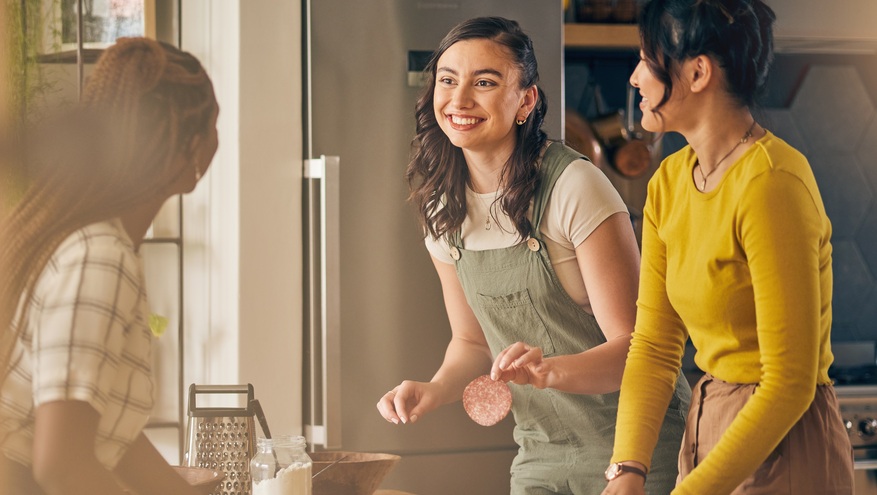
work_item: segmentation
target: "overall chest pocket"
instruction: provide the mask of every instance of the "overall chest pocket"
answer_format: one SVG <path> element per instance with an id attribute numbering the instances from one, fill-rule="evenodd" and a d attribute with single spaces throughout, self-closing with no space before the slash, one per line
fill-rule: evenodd
<path id="1" fill-rule="evenodd" d="M 499 296 L 476 294 L 482 317 L 487 320 L 482 322 L 482 326 L 494 334 L 501 344 L 501 350 L 515 342 L 520 341 L 532 346 L 541 348 L 543 355 L 547 356 L 555 353 L 555 348 L 548 330 L 538 313 L 530 296 L 529 291 L 525 289 L 521 291 Z"/>

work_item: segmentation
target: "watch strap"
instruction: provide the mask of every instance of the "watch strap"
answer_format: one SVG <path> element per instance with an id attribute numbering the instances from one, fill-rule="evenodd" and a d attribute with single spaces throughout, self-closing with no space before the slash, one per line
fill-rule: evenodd
<path id="1" fill-rule="evenodd" d="M 615 479 L 626 473 L 630 473 L 639 475 L 645 480 L 647 477 L 647 473 L 643 470 L 637 467 L 621 462 L 617 463 L 613 463 L 606 472 L 606 477 L 608 481 Z"/>

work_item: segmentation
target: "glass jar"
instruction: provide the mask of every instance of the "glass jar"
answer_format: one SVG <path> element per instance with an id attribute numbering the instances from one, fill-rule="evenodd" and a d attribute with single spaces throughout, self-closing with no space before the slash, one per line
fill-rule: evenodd
<path id="1" fill-rule="evenodd" d="M 257 452 L 250 463 L 250 472 L 252 479 L 252 495 L 311 495 L 312 487 L 311 481 L 312 471 L 312 461 L 305 451 L 306 443 L 303 436 L 279 436 L 271 439 L 261 438 L 257 439 Z"/>

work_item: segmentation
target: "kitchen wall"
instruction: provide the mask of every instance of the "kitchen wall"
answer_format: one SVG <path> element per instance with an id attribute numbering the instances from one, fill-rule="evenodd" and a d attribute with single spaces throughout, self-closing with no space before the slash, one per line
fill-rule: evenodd
<path id="1" fill-rule="evenodd" d="M 271 0 L 224 1 L 188 0 L 182 3 L 182 46 L 200 58 L 212 78 L 220 104 L 219 127 L 220 145 L 210 169 L 195 192 L 185 197 L 186 287 L 186 384 L 253 384 L 273 434 L 301 434 L 301 304 L 302 296 L 301 195 L 302 157 L 301 36 L 300 1 L 278 2 Z"/>
<path id="2" fill-rule="evenodd" d="M 877 54 L 834 54 L 779 54 L 775 63 L 762 120 L 765 126 L 803 152 L 811 163 L 833 228 L 832 242 L 833 246 L 834 292 L 832 341 L 877 340 L 877 110 Z"/>
<path id="3" fill-rule="evenodd" d="M 807 44 L 812 44 L 814 40 L 851 41 L 874 40 L 877 35 L 873 21 L 877 18 L 877 3 L 873 0 L 843 0 L 837 1 L 815 0 L 764 0 L 777 14 L 776 36 L 787 42 L 801 41 Z"/>
<path id="4" fill-rule="evenodd" d="M 777 53 L 767 92 L 757 118 L 771 131 L 803 152 L 811 163 L 833 227 L 834 315 L 832 338 L 835 342 L 877 340 L 877 109 L 877 54 L 867 50 L 845 53 L 810 43 L 809 48 L 830 53 Z M 627 79 L 636 62 L 636 56 L 630 52 L 568 52 L 566 71 L 566 105 L 589 117 L 623 108 Z M 640 208 L 644 203 L 647 178 L 630 180 L 621 178 L 609 171 L 608 175 L 631 207 Z M 674 133 L 664 137 L 663 152 L 665 156 L 685 145 L 684 139 Z"/>

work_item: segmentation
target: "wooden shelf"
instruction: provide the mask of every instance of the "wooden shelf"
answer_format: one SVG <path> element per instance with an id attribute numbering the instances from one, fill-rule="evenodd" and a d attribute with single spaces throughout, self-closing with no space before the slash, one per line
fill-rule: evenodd
<path id="1" fill-rule="evenodd" d="M 639 37 L 637 24 L 593 24 L 583 23 L 575 24 L 569 23 L 564 25 L 564 44 L 565 48 L 598 49 L 604 50 L 615 49 L 627 49 L 635 51 L 639 50 Z"/>

